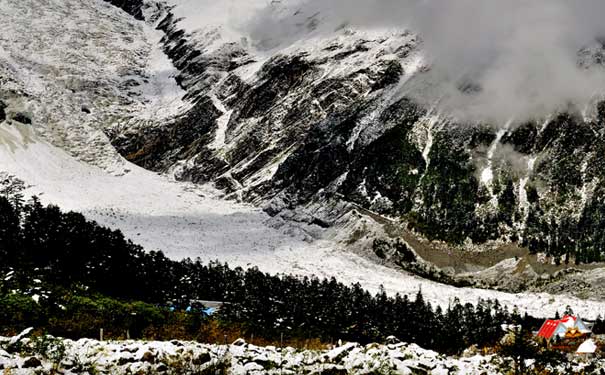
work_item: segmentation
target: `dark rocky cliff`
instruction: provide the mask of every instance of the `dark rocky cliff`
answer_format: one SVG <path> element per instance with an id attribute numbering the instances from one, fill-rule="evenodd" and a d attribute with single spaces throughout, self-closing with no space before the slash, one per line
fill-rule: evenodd
<path id="1" fill-rule="evenodd" d="M 605 171 L 604 167 L 605 135 L 603 104 L 590 116 L 582 116 L 573 109 L 544 120 L 503 127 L 460 123 L 437 115 L 405 96 L 395 95 L 400 82 L 416 72 L 407 62 L 420 45 L 417 39 L 408 33 L 371 40 L 351 32 L 344 43 L 328 40 L 320 51 L 303 48 L 267 59 L 250 77 L 242 78 L 240 69 L 256 62 L 255 56 L 242 44 L 230 43 L 209 51 L 203 41 L 182 31 L 168 8 L 159 13 L 158 28 L 164 32 L 163 47 L 180 72 L 178 80 L 195 104 L 189 112 L 158 129 L 124 131 L 111 135 L 116 148 L 128 159 L 151 170 L 174 173 L 178 178 L 199 183 L 213 182 L 230 196 L 268 205 L 272 214 L 330 200 L 349 202 L 378 214 L 399 218 L 408 228 L 426 238 L 454 244 L 480 244 L 493 240 L 524 245 L 534 252 L 546 252 L 562 262 L 573 257 L 579 262 L 602 261 L 605 244 Z M 139 18 L 141 5 L 138 1 L 111 1 Z M 327 218 L 318 218 L 326 227 L 332 224 Z M 343 69 L 341 74 L 330 74 L 335 69 Z"/>

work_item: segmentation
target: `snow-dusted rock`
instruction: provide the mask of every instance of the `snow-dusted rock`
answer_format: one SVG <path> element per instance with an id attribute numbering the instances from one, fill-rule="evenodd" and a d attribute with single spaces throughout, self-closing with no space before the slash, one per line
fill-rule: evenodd
<path id="1" fill-rule="evenodd" d="M 360 345 L 356 343 L 348 343 L 344 345 L 333 349 L 330 352 L 326 353 L 325 358 L 330 362 L 338 363 L 342 361 L 351 351 Z"/>
<path id="2" fill-rule="evenodd" d="M 24 330 L 16 336 L 12 337 L 8 343 L 9 346 L 15 345 L 16 344 L 22 340 L 30 335 L 34 329 L 33 327 L 30 327 Z"/>
<path id="3" fill-rule="evenodd" d="M 0 368 L 50 369 L 54 366 L 67 375 L 88 371 L 100 374 L 133 373 L 192 373 L 227 368 L 235 375 L 274 375 L 307 373 L 321 375 L 360 374 L 499 374 L 501 365 L 508 361 L 498 356 L 448 357 L 419 347 L 413 344 L 382 345 L 374 344 L 363 346 L 353 343 L 346 343 L 330 350 L 318 351 L 289 348 L 278 350 L 274 347 L 265 347 L 234 345 L 225 346 L 175 341 L 168 342 L 108 341 L 102 342 L 86 339 L 76 341 L 59 339 L 65 347 L 65 356 L 57 363 L 53 363 L 41 353 L 35 353 L 35 346 L 29 341 L 23 341 L 22 353 L 9 353 L 3 349 L 11 338 L 0 338 Z M 571 366 L 579 371 L 589 366 L 591 362 L 571 362 Z M 605 369 L 605 364 L 597 361 L 591 364 L 597 369 Z M 567 368 L 558 368 L 559 374 L 565 374 Z"/>

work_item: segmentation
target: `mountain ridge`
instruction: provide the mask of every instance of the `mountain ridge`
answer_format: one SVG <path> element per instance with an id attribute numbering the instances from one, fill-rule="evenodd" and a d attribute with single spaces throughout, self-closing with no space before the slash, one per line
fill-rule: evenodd
<path id="1" fill-rule="evenodd" d="M 220 48 L 206 54 L 195 44 L 200 37 L 178 28 L 178 20 L 169 12 L 157 26 L 165 32 L 165 50 L 181 71 L 179 81 L 189 92 L 188 97 L 215 107 L 210 112 L 223 112 L 224 129 L 229 146 L 226 155 L 211 148 L 212 132 L 218 132 L 218 125 L 208 127 L 195 143 L 198 154 L 193 157 L 189 148 L 181 158 L 178 178 L 195 182 L 215 182 L 228 193 L 252 202 L 269 201 L 270 212 L 312 204 L 314 197 L 332 188 L 337 195 L 364 208 L 390 217 L 403 216 L 412 229 L 431 239 L 461 244 L 469 239 L 478 244 L 496 240 L 519 242 L 534 252 L 544 252 L 556 259 L 575 257 L 578 262 L 600 261 L 599 221 L 586 226 L 587 219 L 603 209 L 601 202 L 588 199 L 598 187 L 599 173 L 594 169 L 569 174 L 562 171 L 595 164 L 594 157 L 600 153 L 589 144 L 594 134 L 599 134 L 599 105 L 594 118 L 562 113 L 549 120 L 522 123 L 508 129 L 461 123 L 428 109 L 406 97 L 391 103 L 389 99 L 407 78 L 426 68 L 418 65 L 419 40 L 412 34 L 406 33 L 368 40 L 352 31 L 345 31 L 342 37 L 325 41 L 325 54 L 303 50 L 289 55 L 278 55 L 265 61 L 247 82 L 236 71 L 255 60 L 254 56 L 236 43 L 228 43 L 228 52 Z M 327 56 L 344 70 L 356 54 L 369 62 L 370 66 L 317 82 L 313 77 L 326 68 Z M 127 135 L 113 144 L 130 160 L 157 171 L 169 171 L 170 166 L 139 161 Z M 563 206 L 574 220 L 564 219 L 551 204 L 553 197 L 565 195 Z M 582 241 L 587 250 L 568 250 L 573 241 Z M 141 140 L 133 133 L 134 145 L 158 144 L 153 140 Z M 386 59 L 365 59 L 371 53 L 382 57 L 389 50 L 394 53 Z M 565 231 L 570 238 L 553 240 L 556 231 Z M 563 156 L 570 147 L 585 155 Z M 581 226 L 584 238 L 573 236 Z M 333 42 L 344 39 L 346 46 Z M 304 159 L 307 168 L 298 167 Z M 356 91 L 364 95 L 349 97 Z"/>

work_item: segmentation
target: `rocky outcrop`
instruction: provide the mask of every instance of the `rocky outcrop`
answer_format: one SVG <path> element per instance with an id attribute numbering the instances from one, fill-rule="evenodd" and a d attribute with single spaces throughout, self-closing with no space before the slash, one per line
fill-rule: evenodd
<path id="1" fill-rule="evenodd" d="M 103 0 L 110 3 L 113 5 L 122 9 L 131 15 L 138 20 L 143 20 L 144 18 L 142 10 L 144 4 L 142 0 Z"/>
<path id="2" fill-rule="evenodd" d="M 203 98 L 190 110 L 182 116 L 174 120 L 169 126 L 146 128 L 130 134 L 123 134 L 112 141 L 120 150 L 127 159 L 145 168 L 159 170 L 166 170 L 179 161 L 193 157 L 201 157 L 201 153 L 207 152 L 207 145 L 211 139 L 216 128 L 216 120 L 220 114 L 208 98 Z M 200 174 L 191 179 L 197 182 L 202 179 Z M 221 170 L 219 164 L 216 169 Z M 209 181 L 205 178 L 204 182 Z"/>
<path id="3" fill-rule="evenodd" d="M 6 111 L 7 106 L 4 102 L 0 101 L 0 122 L 2 122 L 6 120 L 6 114 L 5 109 Z"/>

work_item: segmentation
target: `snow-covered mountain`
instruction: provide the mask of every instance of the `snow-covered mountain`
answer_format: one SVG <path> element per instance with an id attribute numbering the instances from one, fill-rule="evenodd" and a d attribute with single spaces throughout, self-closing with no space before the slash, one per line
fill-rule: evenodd
<path id="1" fill-rule="evenodd" d="M 414 93 L 420 83 L 431 83 L 432 66 L 421 36 L 402 28 L 360 25 L 345 22 L 334 29 L 330 12 L 314 2 L 206 2 L 173 1 L 168 8 L 165 3 L 145 3 L 143 12 L 166 34 L 161 43 L 179 71 L 177 79 L 197 108 L 158 128 L 123 127 L 111 135 L 113 145 L 129 160 L 146 168 L 171 174 L 179 180 L 215 184 L 230 198 L 257 203 L 273 216 L 340 230 L 338 239 L 366 254 L 376 231 L 351 224 L 350 216 L 377 214 L 392 225 L 389 235 L 402 235 L 409 246 L 432 262 L 444 256 L 442 246 L 425 240 L 445 241 L 451 247 L 495 249 L 502 254 L 480 264 L 480 268 L 493 266 L 511 256 L 528 255 L 521 248 L 548 255 L 546 263 L 591 262 L 602 260 L 600 181 L 603 138 L 601 108 L 596 96 L 579 111 L 572 106 L 532 117 L 510 114 L 511 120 L 503 122 L 469 122 L 444 111 L 441 101 L 445 93 L 432 103 L 420 100 Z M 598 66 L 603 47 L 590 44 L 577 54 L 578 66 Z M 529 257 L 530 269 L 526 275 L 532 284 L 546 266 L 551 274 L 561 267 L 536 265 L 537 257 Z M 470 80 L 457 88 L 464 95 L 482 90 Z M 505 276 L 499 286 L 514 289 L 521 286 Z M 453 265 L 454 272 L 476 271 L 475 266 Z M 195 120 L 203 113 L 205 123 Z M 177 140 L 169 134 L 181 134 Z"/>
<path id="2" fill-rule="evenodd" d="M 123 231 L 130 238 L 150 250 L 160 249 L 173 258 L 198 257 L 243 266 L 258 266 L 265 271 L 332 276 L 376 290 L 382 283 L 389 292 L 414 293 L 421 287 L 427 300 L 446 306 L 452 297 L 468 302 L 491 297 L 541 317 L 569 304 L 586 317 L 602 312 L 603 302 L 540 294 L 545 283 L 551 292 L 562 285 L 586 298 L 603 279 L 598 268 L 579 281 L 558 266 L 540 262 L 519 245 L 525 244 L 537 252 L 597 259 L 601 244 L 599 213 L 602 208 L 600 150 L 604 144 L 599 107 L 583 116 L 564 113 L 544 120 L 515 124 L 472 125 L 455 121 L 435 107 L 406 96 L 408 85 L 430 71 L 420 35 L 397 27 L 357 27 L 348 23 L 327 29 L 323 14 L 287 1 L 102 0 L 3 0 L 0 4 L 0 171 L 25 182 L 25 192 Z M 402 272 L 401 267 L 441 281 L 502 287 L 527 293 L 515 294 L 444 285 Z M 267 16 L 272 21 L 271 34 L 258 27 Z M 402 248 L 412 252 L 415 262 L 405 258 Z"/>

